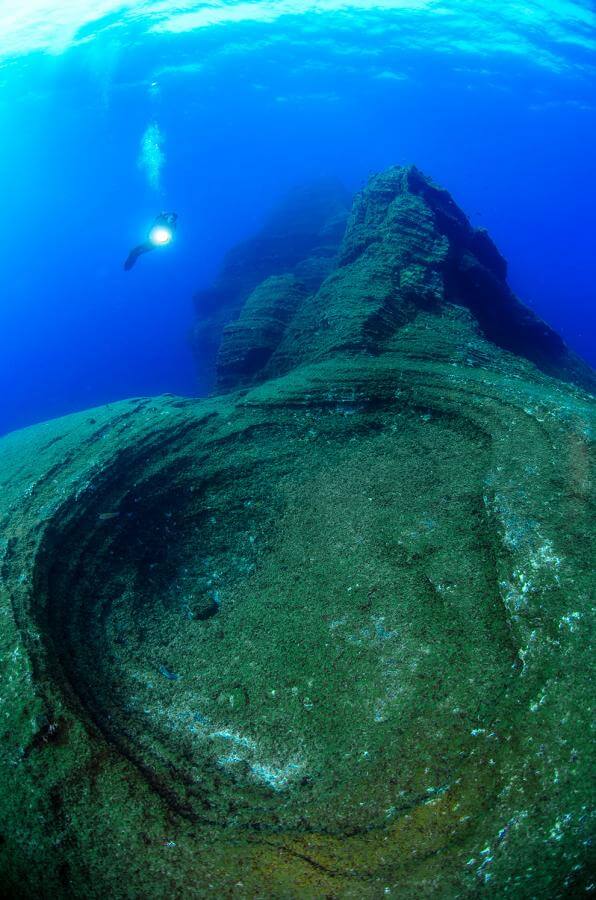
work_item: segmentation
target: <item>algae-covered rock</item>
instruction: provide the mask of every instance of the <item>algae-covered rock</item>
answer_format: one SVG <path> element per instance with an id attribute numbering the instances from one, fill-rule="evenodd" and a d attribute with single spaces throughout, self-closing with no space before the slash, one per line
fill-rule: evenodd
<path id="1" fill-rule="evenodd" d="M 257 234 L 232 248 L 226 255 L 214 284 L 197 292 L 194 297 L 196 317 L 191 336 L 191 344 L 195 360 L 198 385 L 203 393 L 209 393 L 214 385 L 215 365 L 224 327 L 237 319 L 247 298 L 260 283 L 272 276 L 295 275 L 306 290 L 315 291 L 332 269 L 344 232 L 351 199 L 344 187 L 335 179 L 327 178 L 294 188 L 270 214 Z"/>
<path id="2" fill-rule="evenodd" d="M 225 326 L 217 361 L 217 386 L 221 391 L 227 387 L 235 388 L 263 378 L 263 372 L 284 335 L 287 326 L 293 317 L 305 295 L 305 287 L 292 275 L 268 277 L 249 295 L 237 320 Z"/>
<path id="3" fill-rule="evenodd" d="M 95 897 L 365 897 L 570 897 L 590 885 L 590 807 L 593 790 L 590 743 L 592 519 L 590 370 L 508 292 L 503 261 L 485 233 L 474 232 L 450 198 L 413 169 L 395 169 L 376 178 L 355 201 L 337 268 L 314 295 L 295 275 L 266 280 L 250 297 L 222 346 L 220 377 L 229 393 L 201 402 L 169 397 L 128 401 L 17 432 L 1 441 L 1 761 L 0 872 L 13 895 Z"/>

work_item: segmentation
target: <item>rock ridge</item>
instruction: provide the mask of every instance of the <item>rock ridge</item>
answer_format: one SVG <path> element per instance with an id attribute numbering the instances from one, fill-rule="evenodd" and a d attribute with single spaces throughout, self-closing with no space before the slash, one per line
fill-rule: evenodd
<path id="1" fill-rule="evenodd" d="M 260 317 L 259 305 L 264 294 L 256 292 L 234 326 L 225 330 L 218 362 L 218 388 L 228 389 L 264 380 L 306 362 L 320 360 L 344 351 L 377 354 L 391 351 L 402 328 L 413 323 L 420 313 L 426 313 L 426 330 L 441 330 L 441 318 L 452 318 L 459 308 L 470 312 L 468 333 L 459 340 L 475 340 L 479 333 L 489 344 L 529 360 L 545 373 L 579 385 L 593 392 L 596 387 L 593 370 L 568 349 L 558 334 L 517 299 L 506 283 L 507 265 L 485 229 L 475 229 L 447 191 L 436 186 L 415 167 L 396 167 L 374 177 L 354 201 L 335 267 L 317 290 L 307 292 L 291 318 L 282 313 L 285 329 L 276 332 L 276 345 L 258 370 L 254 365 L 236 383 L 226 370 L 239 348 L 250 339 L 251 316 Z M 273 314 L 274 297 L 270 286 L 265 296 L 269 316 Z M 286 308 L 283 290 L 280 295 L 280 308 Z"/>
<path id="2" fill-rule="evenodd" d="M 351 200 L 347 191 L 337 179 L 327 178 L 294 188 L 270 214 L 257 234 L 232 248 L 225 257 L 219 274 L 212 287 L 198 291 L 195 295 L 196 321 L 190 338 L 196 362 L 199 387 L 203 393 L 210 393 L 215 379 L 215 362 L 224 326 L 235 321 L 250 293 L 267 277 L 293 274 L 311 291 L 315 290 L 333 267 L 335 257 L 344 231 Z"/>
<path id="3" fill-rule="evenodd" d="M 590 708 L 593 692 L 593 398 L 582 389 L 590 372 L 547 334 L 531 360 L 526 336 L 543 327 L 508 292 L 504 262 L 486 234 L 474 231 L 448 195 L 411 168 L 377 175 L 355 201 L 345 235 L 320 286 L 298 270 L 267 272 L 250 287 L 225 331 L 219 358 L 222 393 L 200 401 L 167 396 L 115 403 L 7 435 L 0 443 L 0 880 L 6 896 L 359 898 L 441 896 L 566 897 L 583 895 L 591 884 L 588 790 L 593 778 Z M 479 282 L 515 325 L 524 354 L 488 337 Z"/>

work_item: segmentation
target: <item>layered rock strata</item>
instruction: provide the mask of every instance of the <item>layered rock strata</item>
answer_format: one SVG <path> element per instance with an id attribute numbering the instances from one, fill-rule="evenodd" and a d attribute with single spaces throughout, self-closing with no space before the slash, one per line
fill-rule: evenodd
<path id="1" fill-rule="evenodd" d="M 567 348 L 560 336 L 516 298 L 506 283 L 507 264 L 484 229 L 474 229 L 447 191 L 436 186 L 416 168 L 395 168 L 372 179 L 366 189 L 355 199 L 335 268 L 319 290 L 310 291 L 308 299 L 299 306 L 284 333 L 277 329 L 275 350 L 263 360 L 260 372 L 250 369 L 252 382 L 278 375 L 308 361 L 316 362 L 344 352 L 391 353 L 423 321 L 438 327 L 438 319 L 469 316 L 470 342 L 479 334 L 489 343 L 528 359 L 546 373 L 594 390 L 596 385 L 593 371 Z M 237 343 L 242 346 L 262 303 L 271 309 L 270 289 L 264 294 L 260 286 L 245 306 L 240 320 L 225 331 L 218 366 L 220 387 L 231 386 L 226 367 Z M 449 342 L 442 351 L 431 339 L 424 353 L 431 358 L 451 359 L 454 349 Z M 288 305 L 280 290 L 280 310 Z"/>
<path id="2" fill-rule="evenodd" d="M 315 294 L 293 273 L 267 279 L 253 291 L 224 337 L 218 363 L 221 395 L 201 402 L 167 397 L 116 404 L 13 434 L 0 442 L 2 790 L 0 866 L 5 883 L 26 896 L 267 897 L 571 896 L 589 886 L 591 560 L 594 556 L 591 475 L 592 372 L 506 288 L 505 264 L 485 233 L 473 231 L 450 197 L 413 169 L 394 169 L 377 177 L 355 201 L 337 266 Z"/>
<path id="3" fill-rule="evenodd" d="M 344 231 L 352 199 L 336 179 L 322 179 L 294 189 L 268 217 L 257 234 L 232 248 L 225 257 L 218 277 L 211 287 L 198 291 L 194 297 L 196 319 L 191 338 L 200 392 L 204 395 L 213 391 L 216 359 L 224 327 L 237 319 L 249 294 L 269 277 L 293 274 L 305 290 L 315 291 L 333 268 Z"/>

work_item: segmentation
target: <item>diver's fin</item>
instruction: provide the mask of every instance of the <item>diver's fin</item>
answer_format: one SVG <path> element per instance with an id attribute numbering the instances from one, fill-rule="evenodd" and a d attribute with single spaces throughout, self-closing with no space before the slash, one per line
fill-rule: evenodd
<path id="1" fill-rule="evenodd" d="M 138 257 L 144 253 L 154 249 L 153 244 L 148 241 L 135 247 L 129 254 L 124 264 L 124 268 L 127 272 L 134 266 Z"/>

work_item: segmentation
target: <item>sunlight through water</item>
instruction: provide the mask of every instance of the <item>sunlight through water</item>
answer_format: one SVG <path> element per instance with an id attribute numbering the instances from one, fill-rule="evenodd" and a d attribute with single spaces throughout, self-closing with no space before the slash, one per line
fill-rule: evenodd
<path id="1" fill-rule="evenodd" d="M 0 60 L 38 51 L 58 54 L 77 44 L 87 43 L 105 32 L 119 34 L 134 28 L 144 32 L 180 34 L 227 24 L 270 23 L 285 17 L 300 17 L 308 20 L 313 31 L 323 28 L 327 17 L 332 14 L 348 27 L 352 18 L 361 25 L 363 16 L 381 16 L 387 25 L 387 40 L 397 46 L 404 40 L 412 41 L 411 33 L 401 34 L 403 24 L 417 23 L 415 43 L 445 52 L 525 54 L 536 63 L 557 69 L 571 65 L 566 54 L 570 47 L 592 53 L 596 48 L 596 13 L 591 3 L 574 0 L 541 0 L 530 4 L 516 0 L 507 0 L 490 7 L 478 0 L 219 0 L 198 3 L 194 0 L 99 0 L 91 4 L 84 0 L 67 0 L 58 4 L 51 0 L 3 0 L 0 10 Z M 594 65 L 586 59 L 585 67 L 593 72 Z"/>

